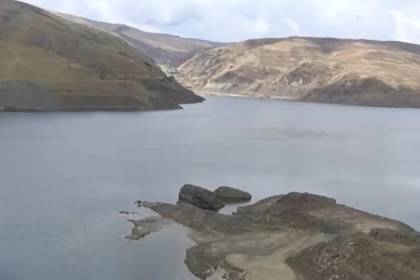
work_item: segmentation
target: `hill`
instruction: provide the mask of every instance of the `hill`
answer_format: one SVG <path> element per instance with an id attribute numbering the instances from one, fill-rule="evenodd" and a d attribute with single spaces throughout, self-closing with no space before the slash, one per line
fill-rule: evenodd
<path id="1" fill-rule="evenodd" d="M 142 56 L 126 42 L 107 33 L 68 21 L 39 8 L 20 2 L 8 0 L 1 0 L 0 8 L 0 110 L 142 110 L 176 108 L 182 103 L 199 102 L 203 100 L 181 86 L 173 79 L 168 77 L 155 65 Z"/>
<path id="2" fill-rule="evenodd" d="M 151 58 L 158 64 L 167 64 L 173 67 L 178 66 L 189 59 L 196 54 L 202 51 L 216 47 L 222 46 L 222 43 L 218 43 L 214 42 L 171 35 L 147 32 L 141 30 L 133 27 L 121 24 L 115 24 L 96 21 L 72 15 L 64 14 L 59 13 L 59 15 L 69 20 L 107 32 L 119 37 L 124 40 L 145 55 Z"/>
<path id="3" fill-rule="evenodd" d="M 291 37 L 293 38 L 252 40 L 227 45 L 222 47 L 209 50 L 196 55 L 178 68 L 177 79 L 184 85 L 194 90 L 224 93 L 233 93 L 248 96 L 268 97 L 292 100 L 346 104 L 381 106 L 412 107 L 420 107 L 420 46 L 398 42 L 386 42 L 362 40 L 347 40 L 327 38 L 309 38 Z"/>

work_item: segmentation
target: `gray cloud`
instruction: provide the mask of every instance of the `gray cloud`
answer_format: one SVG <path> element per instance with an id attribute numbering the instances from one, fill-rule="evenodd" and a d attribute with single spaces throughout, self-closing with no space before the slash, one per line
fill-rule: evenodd
<path id="1" fill-rule="evenodd" d="M 383 40 L 401 40 L 420 44 L 420 1 L 414 0 L 268 0 L 153 0 L 51 0 L 25 0 L 28 2 L 49 9 L 78 15 L 98 20 L 129 24 L 145 30 L 219 41 L 237 41 L 251 38 L 291 36 L 295 35 L 306 36 L 351 38 L 363 38 Z"/>

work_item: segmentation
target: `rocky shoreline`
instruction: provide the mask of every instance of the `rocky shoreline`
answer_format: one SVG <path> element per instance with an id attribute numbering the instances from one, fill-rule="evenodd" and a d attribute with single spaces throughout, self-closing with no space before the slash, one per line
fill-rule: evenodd
<path id="1" fill-rule="evenodd" d="M 215 193 L 197 186 L 186 185 L 180 193 L 180 200 L 175 204 L 156 202 L 139 202 L 139 206 L 147 207 L 160 215 L 160 219 L 155 217 L 140 221 L 132 221 L 135 225 L 139 239 L 158 230 L 166 224 L 161 219 L 169 219 L 190 229 L 190 235 L 197 245 L 187 250 L 185 263 L 192 274 L 201 279 L 229 279 L 233 280 L 272 279 L 293 280 L 378 279 L 420 279 L 420 235 L 409 226 L 394 220 L 374 215 L 336 203 L 334 199 L 307 193 L 292 193 L 270 197 L 245 207 L 240 207 L 231 215 L 219 214 L 220 204 Z M 208 207 L 214 202 L 217 207 Z"/>

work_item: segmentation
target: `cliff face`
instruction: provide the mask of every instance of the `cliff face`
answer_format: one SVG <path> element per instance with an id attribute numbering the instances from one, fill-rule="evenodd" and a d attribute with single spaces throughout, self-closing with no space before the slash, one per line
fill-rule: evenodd
<path id="1" fill-rule="evenodd" d="M 0 109 L 6 110 L 140 110 L 178 108 L 181 103 L 199 102 L 203 100 L 178 84 L 174 79 L 168 78 L 160 69 L 122 40 L 107 33 L 65 20 L 48 12 L 30 5 L 9 0 L 1 0 L 0 8 Z"/>
<path id="2" fill-rule="evenodd" d="M 420 46 L 397 42 L 384 42 L 361 40 L 350 40 L 311 38 L 301 38 L 297 38 L 252 40 L 244 42 L 232 44 L 200 53 L 182 65 L 178 69 L 177 79 L 184 85 L 195 90 L 228 93 L 262 97 L 271 97 L 302 101 L 381 106 L 420 107 Z"/>

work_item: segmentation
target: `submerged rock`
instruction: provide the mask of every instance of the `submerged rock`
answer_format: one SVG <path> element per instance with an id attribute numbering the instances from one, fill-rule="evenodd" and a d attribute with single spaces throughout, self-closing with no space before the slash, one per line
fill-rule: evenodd
<path id="1" fill-rule="evenodd" d="M 180 189 L 179 196 L 179 202 L 188 203 L 193 205 L 199 208 L 207 210 L 216 211 L 216 212 L 223 208 L 225 205 L 222 200 L 217 197 L 214 193 L 204 188 L 195 185 L 187 184 Z"/>
<path id="2" fill-rule="evenodd" d="M 152 216 L 154 217 L 148 217 L 144 219 L 140 220 L 135 220 L 129 219 L 128 221 L 132 223 L 134 226 L 132 230 L 131 235 L 127 236 L 126 235 L 126 239 L 133 240 L 139 240 L 153 233 L 157 232 L 170 222 L 167 220 L 161 217 L 157 216 Z"/>
<path id="3" fill-rule="evenodd" d="M 226 186 L 221 186 L 214 192 L 216 196 L 222 200 L 226 203 L 230 203 L 247 202 L 251 200 L 252 198 L 251 194 L 238 189 Z"/>

